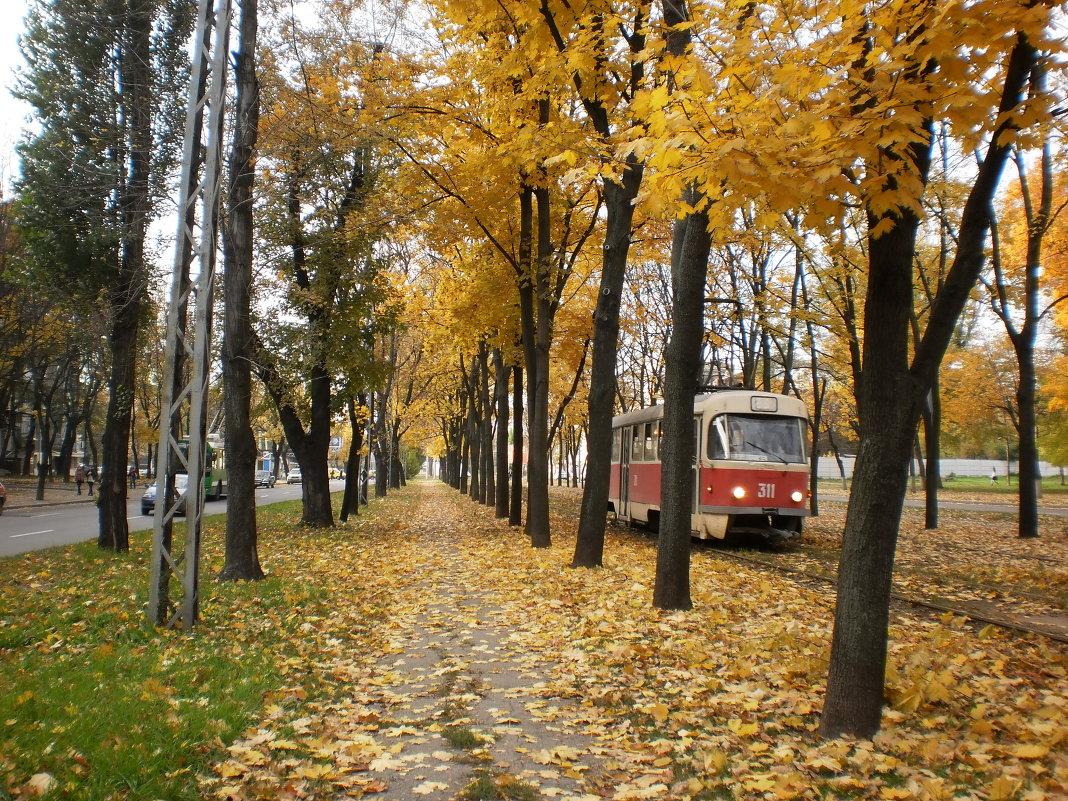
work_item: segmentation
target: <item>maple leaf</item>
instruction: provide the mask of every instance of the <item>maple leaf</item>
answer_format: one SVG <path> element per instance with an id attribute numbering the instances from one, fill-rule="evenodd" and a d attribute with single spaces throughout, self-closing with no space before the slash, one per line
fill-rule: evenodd
<path id="1" fill-rule="evenodd" d="M 444 790 L 448 789 L 448 785 L 440 782 L 426 781 L 412 788 L 412 792 L 421 795 L 428 795 L 440 790 Z"/>

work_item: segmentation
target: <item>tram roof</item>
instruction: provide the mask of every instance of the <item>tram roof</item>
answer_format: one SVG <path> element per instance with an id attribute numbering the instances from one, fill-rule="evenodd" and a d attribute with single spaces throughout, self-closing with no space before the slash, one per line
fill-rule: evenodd
<path id="1" fill-rule="evenodd" d="M 747 413 L 753 412 L 807 417 L 807 409 L 802 401 L 793 397 L 779 394 L 746 389 L 726 388 L 695 396 L 694 406 L 696 411 Z M 614 417 L 612 423 L 614 427 L 644 423 L 659 419 L 663 416 L 663 404 L 657 404 L 628 412 Z M 776 410 L 754 410 L 751 398 L 776 398 Z"/>

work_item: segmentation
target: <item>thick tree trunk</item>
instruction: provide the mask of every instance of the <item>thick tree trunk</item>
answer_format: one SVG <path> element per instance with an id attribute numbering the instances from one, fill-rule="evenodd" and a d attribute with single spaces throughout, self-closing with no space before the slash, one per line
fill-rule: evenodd
<path id="1" fill-rule="evenodd" d="M 129 144 L 128 175 L 120 197 L 123 236 L 119 270 L 108 297 L 112 323 L 109 340 L 112 362 L 109 405 L 102 442 L 103 469 L 99 486 L 99 527 L 98 544 L 103 548 L 121 552 L 129 549 L 129 533 L 126 513 L 128 448 L 134 396 L 136 341 L 147 277 L 144 261 L 144 251 L 150 204 L 150 178 L 152 153 L 151 46 L 153 3 L 148 0 L 128 0 L 120 66 L 121 99 Z"/>
<path id="2" fill-rule="evenodd" d="M 879 730 L 887 647 L 890 590 L 897 533 L 906 487 L 911 445 L 925 394 L 930 390 L 960 314 L 985 262 L 984 244 L 990 224 L 989 209 L 1006 159 L 1014 121 L 1011 112 L 1021 100 L 1036 52 L 1021 33 L 1008 59 L 996 131 L 967 199 L 958 232 L 957 254 L 944 284 L 935 297 L 923 337 L 916 347 L 911 367 L 908 363 L 908 333 L 912 302 L 912 264 L 918 220 L 911 208 L 900 208 L 880 215 L 891 227 L 883 236 L 869 239 L 869 270 L 864 330 L 879 335 L 865 337 L 862 372 L 858 392 L 861 446 L 857 459 L 840 560 L 838 596 L 825 703 L 819 731 L 825 736 L 871 737 Z M 931 152 L 929 141 L 912 145 L 910 173 L 925 181 Z M 881 220 L 870 215 L 869 231 Z"/>
<path id="3" fill-rule="evenodd" d="M 345 470 L 345 486 L 341 511 L 339 516 L 341 522 L 345 522 L 350 514 L 358 516 L 362 481 L 361 474 L 361 453 L 363 446 L 363 421 L 359 419 L 356 406 L 357 400 L 350 396 L 347 402 L 347 406 L 351 435 Z M 357 397 L 361 408 L 365 405 L 365 396 L 361 395 Z"/>
<path id="4" fill-rule="evenodd" d="M 302 491 L 303 507 L 302 524 L 314 527 L 332 527 L 334 522 L 330 494 L 327 462 L 328 458 L 331 420 L 331 383 L 329 374 L 321 366 L 312 370 L 310 384 L 311 408 L 311 418 L 307 433 L 297 454 L 302 468 Z M 287 437 L 293 446 L 294 439 L 287 431 Z"/>
<path id="5" fill-rule="evenodd" d="M 672 251 L 672 334 L 666 350 L 665 396 L 662 447 L 661 510 L 653 604 L 659 609 L 688 609 L 692 606 L 689 577 L 691 526 L 691 510 L 694 488 L 694 399 L 700 377 L 703 334 L 705 283 L 711 241 L 706 213 L 696 212 L 675 223 Z M 695 205 L 700 199 L 694 195 L 686 199 Z"/>
<path id="6" fill-rule="evenodd" d="M 223 580 L 258 580 L 265 577 L 258 558 L 255 492 L 255 474 L 258 453 L 251 420 L 253 346 L 251 316 L 251 289 L 253 270 L 254 227 L 252 193 L 254 182 L 253 155 L 258 134 L 259 90 L 255 70 L 255 55 L 258 21 L 258 0 L 241 0 L 240 36 L 239 49 L 235 55 L 236 119 L 230 166 L 229 214 L 224 239 L 224 282 L 225 302 L 223 362 L 226 456 L 228 492 L 225 545 L 225 561 L 219 577 Z"/>

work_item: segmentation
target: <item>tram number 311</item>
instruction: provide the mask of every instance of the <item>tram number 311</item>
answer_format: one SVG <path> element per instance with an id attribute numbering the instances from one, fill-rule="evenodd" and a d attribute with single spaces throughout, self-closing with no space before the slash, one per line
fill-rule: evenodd
<path id="1" fill-rule="evenodd" d="M 776 485 L 773 483 L 764 483 L 762 482 L 757 484 L 757 497 L 770 499 L 775 497 L 775 493 Z"/>

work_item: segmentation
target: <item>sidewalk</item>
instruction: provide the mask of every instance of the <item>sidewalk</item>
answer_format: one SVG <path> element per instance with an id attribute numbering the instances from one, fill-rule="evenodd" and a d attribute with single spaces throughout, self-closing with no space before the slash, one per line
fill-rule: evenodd
<path id="1" fill-rule="evenodd" d="M 473 799 L 561 799 L 595 801 L 621 793 L 620 798 L 668 797 L 672 773 L 649 750 L 629 741 L 627 727 L 598 707 L 564 689 L 557 679 L 559 650 L 569 644 L 539 639 L 540 625 L 531 617 L 530 598 L 517 599 L 491 589 L 501 581 L 522 585 L 522 568 L 491 559 L 472 544 L 470 516 L 477 506 L 440 484 L 423 489 L 409 518 L 412 528 L 433 520 L 435 530 L 415 531 L 393 525 L 398 542 L 393 557 L 367 551 L 370 562 L 382 557 L 400 559 L 409 582 L 397 587 L 384 650 L 369 662 L 347 659 L 318 666 L 334 675 L 345 675 L 352 691 L 332 704 L 307 706 L 297 721 L 286 720 L 279 709 L 229 747 L 230 759 L 217 766 L 217 776 L 203 784 L 204 796 L 240 800 L 284 796 L 296 774 L 325 781 L 351 798 L 371 796 L 382 801 Z M 309 743 L 330 762 L 294 771 L 293 758 Z M 278 731 L 293 731 L 291 742 L 278 740 Z"/>
<path id="2" fill-rule="evenodd" d="M 87 486 L 83 485 L 81 495 L 77 495 L 77 486 L 73 481 L 66 483 L 60 479 L 46 481 L 43 500 L 37 500 L 37 479 L 30 477 L 7 475 L 0 477 L 7 493 L 7 499 L 4 507 L 5 511 L 20 508 L 28 508 L 64 504 L 92 502 L 96 496 L 89 496 Z"/>

